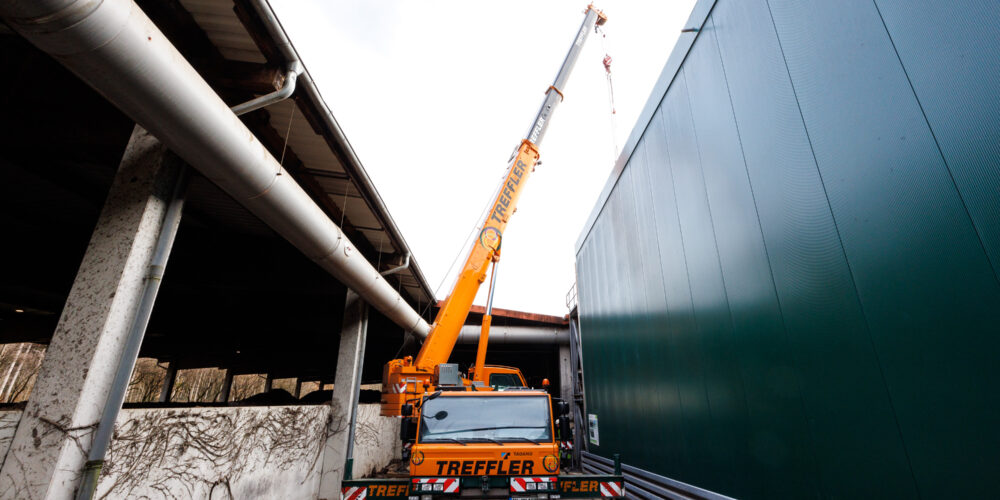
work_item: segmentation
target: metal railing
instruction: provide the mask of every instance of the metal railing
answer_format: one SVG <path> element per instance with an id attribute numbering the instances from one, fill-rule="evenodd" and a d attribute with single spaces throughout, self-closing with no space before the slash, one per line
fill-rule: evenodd
<path id="1" fill-rule="evenodd" d="M 577 307 L 577 287 L 575 281 L 567 292 L 565 296 L 565 303 L 569 311 L 571 311 Z"/>
<path id="2" fill-rule="evenodd" d="M 655 500 L 664 498 L 679 500 L 735 500 L 730 497 L 706 490 L 622 463 L 622 470 L 625 480 L 625 488 L 626 498 L 645 499 Z M 597 474 L 612 474 L 614 469 L 612 460 L 584 451 L 582 455 L 584 471 Z"/>

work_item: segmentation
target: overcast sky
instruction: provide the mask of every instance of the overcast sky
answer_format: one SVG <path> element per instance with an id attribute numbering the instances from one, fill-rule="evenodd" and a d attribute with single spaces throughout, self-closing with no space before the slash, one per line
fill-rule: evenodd
<path id="1" fill-rule="evenodd" d="M 438 298 L 446 297 L 465 254 L 446 276 L 505 172 L 506 161 L 530 124 L 582 21 L 585 0 L 477 2 L 472 1 L 270 0 L 274 8 L 405 237 L 432 287 L 439 287 Z M 574 282 L 575 244 L 613 167 L 616 145 L 623 146 L 692 9 L 695 0 L 628 1 L 616 0 L 597 5 L 608 14 L 606 46 L 592 32 L 540 148 L 542 164 L 533 174 L 505 233 L 494 306 L 557 315 L 566 314 L 565 295 Z M 612 66 L 617 113 L 613 124 L 602 60 L 606 48 L 614 60 Z M 487 286 L 483 286 L 477 303 L 484 304 Z"/>

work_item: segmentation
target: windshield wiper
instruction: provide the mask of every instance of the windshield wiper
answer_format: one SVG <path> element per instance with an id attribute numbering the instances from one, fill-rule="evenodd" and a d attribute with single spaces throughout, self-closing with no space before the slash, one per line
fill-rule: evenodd
<path id="1" fill-rule="evenodd" d="M 477 428 L 459 429 L 448 431 L 442 432 L 442 434 L 450 433 L 465 432 L 487 431 L 491 430 L 512 429 L 545 429 L 545 426 L 494 426 L 490 427 L 483 427 Z"/>
<path id="2" fill-rule="evenodd" d="M 434 399 L 438 397 L 442 394 L 442 390 L 439 390 L 424 398 L 424 402 L 426 402 Z"/>
<path id="3" fill-rule="evenodd" d="M 443 442 L 451 442 L 463 445 L 463 446 L 467 446 L 467 443 L 454 438 L 440 437 L 431 437 L 433 438 L 421 440 L 423 442 L 428 443 L 445 441 Z"/>
<path id="4" fill-rule="evenodd" d="M 501 445 L 504 445 L 504 443 L 495 439 L 484 437 L 479 437 L 475 438 L 469 438 L 465 441 L 470 442 L 490 442 Z"/>
<path id="5" fill-rule="evenodd" d="M 538 441 L 528 438 L 519 436 L 514 436 L 516 437 L 509 437 L 503 438 L 509 440 L 514 440 L 517 442 L 530 442 L 536 445 L 540 445 L 541 443 L 542 442 Z"/>

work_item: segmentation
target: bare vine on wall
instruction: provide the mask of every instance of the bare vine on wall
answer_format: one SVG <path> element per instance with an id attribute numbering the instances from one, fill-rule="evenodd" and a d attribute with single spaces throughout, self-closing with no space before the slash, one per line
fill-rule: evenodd
<path id="1" fill-rule="evenodd" d="M 267 407 L 130 410 L 117 427 L 98 490 L 102 498 L 138 497 L 137 492 L 157 491 L 165 498 L 192 498 L 207 495 L 212 498 L 232 497 L 233 485 L 238 481 L 266 469 L 270 474 L 316 462 L 321 450 L 326 421 L 326 408 L 315 406 L 289 406 L 285 407 Z"/>

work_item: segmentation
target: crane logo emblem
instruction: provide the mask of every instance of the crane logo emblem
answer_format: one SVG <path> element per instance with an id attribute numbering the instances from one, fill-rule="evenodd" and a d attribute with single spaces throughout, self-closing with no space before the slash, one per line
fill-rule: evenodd
<path id="1" fill-rule="evenodd" d="M 501 236 L 500 229 L 490 226 L 483 229 L 479 237 L 480 242 L 485 248 L 494 250 L 498 249 Z"/>

